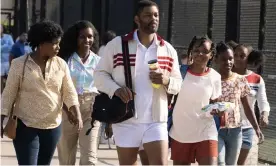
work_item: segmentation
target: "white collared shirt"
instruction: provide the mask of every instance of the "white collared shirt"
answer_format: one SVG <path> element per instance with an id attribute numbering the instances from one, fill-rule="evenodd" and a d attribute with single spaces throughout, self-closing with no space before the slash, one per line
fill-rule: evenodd
<path id="1" fill-rule="evenodd" d="M 140 42 L 136 31 L 134 34 L 134 40 L 136 40 L 138 44 L 137 45 L 136 59 L 135 66 L 135 93 L 136 91 L 135 100 L 135 108 L 137 113 L 138 119 L 132 118 L 131 121 L 138 123 L 149 123 L 153 122 L 152 115 L 152 106 L 153 100 L 152 102 L 153 94 L 153 89 L 151 81 L 149 78 L 149 70 L 148 61 L 155 59 L 157 59 L 157 48 L 158 46 L 157 41 L 157 37 L 155 36 L 154 40 L 150 46 L 151 47 L 147 48 L 143 45 Z"/>
<path id="2" fill-rule="evenodd" d="M 81 59 L 75 51 L 70 58 L 69 57 L 68 64 L 69 68 L 72 79 L 75 86 L 78 94 L 81 95 L 85 93 L 99 93 L 94 85 L 94 71 L 100 59 L 101 58 L 91 51 L 90 52 L 88 59 L 83 63 Z"/>

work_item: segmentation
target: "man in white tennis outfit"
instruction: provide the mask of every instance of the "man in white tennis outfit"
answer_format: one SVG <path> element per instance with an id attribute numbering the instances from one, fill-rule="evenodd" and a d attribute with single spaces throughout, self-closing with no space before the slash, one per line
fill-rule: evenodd
<path id="1" fill-rule="evenodd" d="M 122 52 L 121 37 L 117 37 L 107 44 L 103 55 L 95 71 L 95 84 L 98 90 L 107 94 L 111 97 L 115 95 L 119 97 L 125 102 L 134 99 L 135 105 L 135 116 L 123 122 L 112 125 L 113 129 L 114 137 L 117 149 L 120 165 L 135 165 L 137 161 L 138 148 L 142 145 L 148 157 L 150 165 L 167 165 L 168 153 L 168 137 L 167 124 L 168 108 L 167 93 L 172 94 L 176 94 L 180 91 L 182 80 L 180 72 L 177 54 L 175 49 L 168 43 L 156 34 L 159 24 L 159 10 L 157 4 L 148 0 L 143 0 L 138 2 L 138 6 L 135 18 L 138 29 L 124 36 L 123 40 L 128 42 L 132 81 L 133 85 L 133 89 L 131 90 L 125 86 L 124 70 Z M 149 60 L 158 60 L 158 71 L 150 71 L 148 64 Z M 154 88 L 151 84 L 160 84 L 160 88 Z M 135 91 L 134 95 L 131 91 Z"/>

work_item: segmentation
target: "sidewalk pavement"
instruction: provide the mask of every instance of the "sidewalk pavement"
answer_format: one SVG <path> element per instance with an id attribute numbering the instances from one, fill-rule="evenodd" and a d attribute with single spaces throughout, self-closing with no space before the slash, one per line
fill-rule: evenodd
<path id="1" fill-rule="evenodd" d="M 113 149 L 109 149 L 107 144 L 100 144 L 98 152 L 98 161 L 97 165 L 119 165 L 119 163 L 118 159 L 115 145 L 110 146 Z M 15 153 L 12 141 L 6 137 L 4 137 L 1 141 L 1 165 L 17 165 L 17 162 Z M 257 161 L 257 160 L 258 148 L 252 148 L 251 154 L 247 162 L 248 165 L 256 165 Z M 57 151 L 56 151 L 53 158 L 51 165 L 59 165 Z M 79 152 L 78 150 L 77 155 L 76 165 L 78 165 L 80 156 Z M 172 165 L 172 161 L 170 160 L 168 165 Z M 139 160 L 139 165 L 141 164 Z M 192 165 L 197 165 L 195 164 L 194 164 Z M 260 164 L 259 162 L 258 165 Z"/>
<path id="2" fill-rule="evenodd" d="M 108 149 L 108 145 L 104 144 L 101 144 L 98 151 L 98 165 L 118 165 L 119 163 L 117 157 L 116 147 L 113 144 L 112 149 Z M 17 165 L 17 162 L 15 153 L 12 141 L 6 137 L 4 137 L 1 141 L 1 165 Z M 57 151 L 56 149 L 51 165 L 59 165 Z M 78 150 L 77 154 L 77 158 L 76 165 L 78 165 L 79 161 L 80 154 Z"/>
<path id="3" fill-rule="evenodd" d="M 119 165 L 118 157 L 117 156 L 116 148 L 113 144 L 112 147 L 111 145 L 112 149 L 109 149 L 107 144 L 101 144 L 98 151 L 98 164 L 96 165 Z M 5 136 L 2 140 L 1 138 L 1 165 L 17 165 L 17 162 L 15 153 L 12 141 L 6 137 Z M 57 153 L 57 151 L 56 151 L 53 158 L 51 165 L 59 165 Z M 78 150 L 76 165 L 78 165 L 80 155 Z M 172 161 L 169 161 L 169 164 L 172 165 Z"/>

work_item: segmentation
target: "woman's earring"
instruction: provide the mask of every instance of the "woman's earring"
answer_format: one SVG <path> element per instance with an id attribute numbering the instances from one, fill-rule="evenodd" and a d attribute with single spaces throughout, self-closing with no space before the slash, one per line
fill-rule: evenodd
<path id="1" fill-rule="evenodd" d="M 188 64 L 191 65 L 193 62 L 193 58 L 190 56 L 188 60 Z"/>

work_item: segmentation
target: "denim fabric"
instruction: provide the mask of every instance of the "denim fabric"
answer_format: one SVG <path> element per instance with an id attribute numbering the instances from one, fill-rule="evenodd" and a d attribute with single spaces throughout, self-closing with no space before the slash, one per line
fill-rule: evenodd
<path id="1" fill-rule="evenodd" d="M 245 128 L 243 129 L 242 130 L 242 149 L 251 149 L 252 147 L 253 138 L 254 134 L 254 129 L 252 128 Z"/>
<path id="2" fill-rule="evenodd" d="M 238 158 L 242 143 L 242 131 L 241 127 L 237 127 L 239 128 L 231 128 L 227 129 L 227 128 L 220 129 L 219 133 L 218 142 L 218 150 L 219 154 L 218 161 L 218 165 L 236 165 L 237 163 Z"/>
<path id="3" fill-rule="evenodd" d="M 14 147 L 15 149 L 18 162 L 19 165 L 50 165 L 53 156 L 56 148 L 56 146 L 61 135 L 61 126 L 58 127 L 53 129 L 39 129 L 28 127 L 20 120 L 18 120 L 18 123 L 16 133 L 16 139 L 13 140 Z"/>

